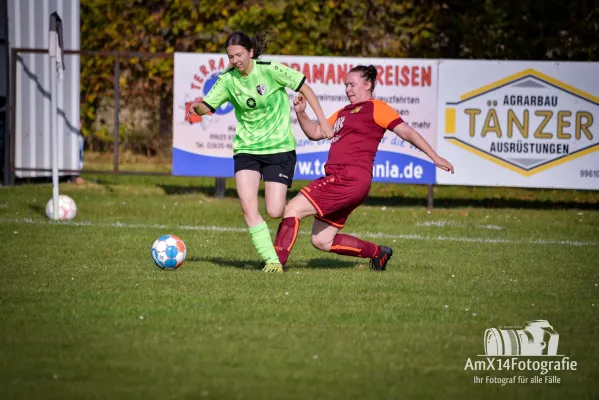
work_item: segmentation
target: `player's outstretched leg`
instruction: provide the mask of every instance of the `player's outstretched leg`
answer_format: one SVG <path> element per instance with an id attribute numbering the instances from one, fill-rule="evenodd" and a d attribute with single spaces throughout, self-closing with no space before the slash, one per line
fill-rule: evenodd
<path id="1" fill-rule="evenodd" d="M 339 233 L 339 228 L 317 218 L 312 227 L 312 245 L 318 249 L 345 256 L 365 258 L 369 258 L 371 268 L 380 271 L 384 271 L 393 253 L 391 248 L 384 246 L 379 246 L 371 242 L 366 241 L 350 235 Z"/>
<path id="2" fill-rule="evenodd" d="M 344 234 L 336 234 L 330 247 L 330 251 L 337 254 L 365 258 L 370 258 L 370 265 L 372 269 L 379 271 L 385 270 L 388 262 L 393 253 L 391 248 L 374 244 L 374 243 L 365 241 L 353 236 Z"/>

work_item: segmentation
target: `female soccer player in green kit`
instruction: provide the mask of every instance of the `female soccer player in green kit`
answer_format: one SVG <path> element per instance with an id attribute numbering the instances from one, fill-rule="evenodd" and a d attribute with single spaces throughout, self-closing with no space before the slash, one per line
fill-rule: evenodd
<path id="1" fill-rule="evenodd" d="M 258 60 L 266 45 L 265 35 L 257 35 L 253 41 L 243 32 L 234 32 L 227 37 L 225 47 L 231 66 L 220 75 L 217 81 L 203 100 L 192 105 L 191 112 L 201 115 L 208 114 L 226 102 L 233 104 L 237 121 L 236 134 L 233 145 L 236 186 L 245 221 L 248 227 L 252 242 L 265 264 L 264 272 L 283 272 L 266 223 L 260 214 L 258 206 L 258 192 L 261 176 L 265 183 L 266 211 L 271 218 L 279 218 L 283 215 L 288 187 L 292 184 L 296 161 L 296 142 L 290 120 L 290 105 L 286 88 L 299 92 L 313 109 L 318 119 L 323 138 L 333 138 L 333 131 L 313 91 L 305 82 L 306 77 L 301 73 L 278 62 Z"/>

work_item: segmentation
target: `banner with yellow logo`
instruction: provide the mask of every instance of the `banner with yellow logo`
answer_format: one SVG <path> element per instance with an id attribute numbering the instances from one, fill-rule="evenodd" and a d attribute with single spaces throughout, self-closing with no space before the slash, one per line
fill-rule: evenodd
<path id="1" fill-rule="evenodd" d="M 440 155 L 454 163 L 456 174 L 437 174 L 437 183 L 444 184 L 487 186 L 507 186 L 548 188 L 599 189 L 599 63 L 571 63 L 459 60 L 441 60 L 439 65 L 438 116 L 438 132 L 437 149 Z"/>

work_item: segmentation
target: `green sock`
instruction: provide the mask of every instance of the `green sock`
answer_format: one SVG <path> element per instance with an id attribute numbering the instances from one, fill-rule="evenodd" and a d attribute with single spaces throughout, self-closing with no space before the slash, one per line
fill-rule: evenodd
<path id="1" fill-rule="evenodd" d="M 266 263 L 273 262 L 279 262 L 279 260 L 273 245 L 269 230 L 266 222 L 262 222 L 262 223 L 253 227 L 249 228 L 250 237 L 252 242 L 258 253 Z"/>

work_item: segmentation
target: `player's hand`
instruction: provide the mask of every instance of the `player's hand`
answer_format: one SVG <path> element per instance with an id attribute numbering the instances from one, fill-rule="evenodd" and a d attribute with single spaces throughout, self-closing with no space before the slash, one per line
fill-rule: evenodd
<path id="1" fill-rule="evenodd" d="M 439 168 L 452 173 L 453 175 L 454 173 L 454 168 L 452 164 L 448 161 L 441 157 L 439 157 L 435 160 L 434 161 L 436 166 Z"/>
<path id="2" fill-rule="evenodd" d="M 192 103 L 190 107 L 186 117 L 189 119 L 191 119 L 192 115 L 198 115 L 198 116 L 200 115 L 195 112 L 195 109 L 199 104 L 203 102 L 203 98 L 201 97 L 196 97 Z"/>
<path id="3" fill-rule="evenodd" d="M 294 109 L 296 113 L 300 113 L 305 112 L 306 107 L 307 103 L 305 98 L 300 94 L 295 97 L 293 102 L 294 106 Z"/>
<path id="4" fill-rule="evenodd" d="M 333 129 L 328 122 L 318 124 L 320 125 L 320 129 L 325 139 L 332 139 L 334 135 L 334 133 Z"/>

